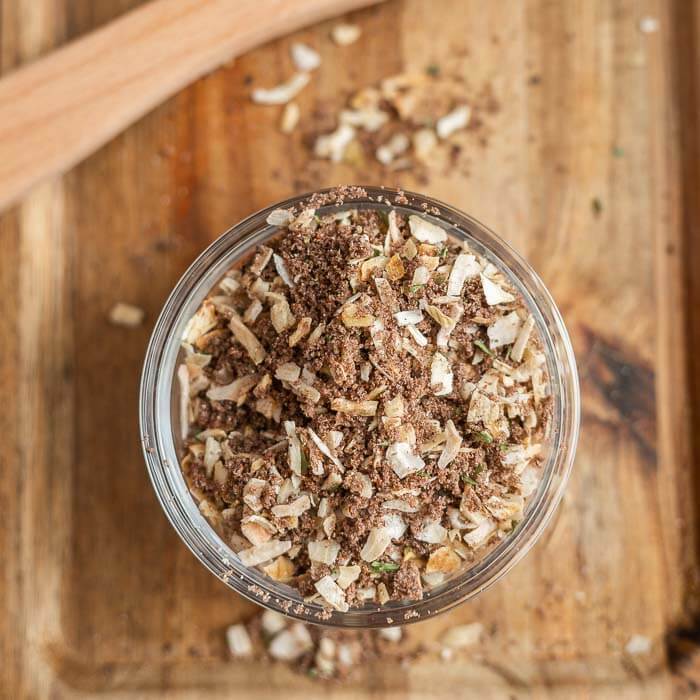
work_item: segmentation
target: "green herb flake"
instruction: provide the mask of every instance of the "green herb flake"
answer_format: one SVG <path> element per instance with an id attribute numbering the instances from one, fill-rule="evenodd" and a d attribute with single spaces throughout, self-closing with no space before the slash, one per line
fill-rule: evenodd
<path id="1" fill-rule="evenodd" d="M 410 294 L 414 294 L 426 285 L 422 284 L 414 284 L 409 287 Z"/>
<path id="2" fill-rule="evenodd" d="M 478 485 L 476 481 L 470 477 L 466 475 L 462 475 L 462 480 L 467 483 L 474 487 Z"/>
<path id="3" fill-rule="evenodd" d="M 383 562 L 375 561 L 371 563 L 372 572 L 379 573 L 384 573 L 395 572 L 400 568 L 400 564 L 389 562 Z"/>
<path id="4" fill-rule="evenodd" d="M 476 434 L 479 439 L 486 444 L 490 444 L 492 443 L 494 439 L 490 433 L 486 431 L 480 431 L 476 433 Z"/>
<path id="5" fill-rule="evenodd" d="M 480 463 L 476 468 L 474 473 L 476 477 L 477 476 L 487 467 L 484 463 Z"/>
<path id="6" fill-rule="evenodd" d="M 438 77 L 441 72 L 440 66 L 436 64 L 429 64 L 426 68 L 426 72 L 429 76 L 434 77 Z"/>
<path id="7" fill-rule="evenodd" d="M 494 353 L 481 341 L 480 340 L 476 340 L 472 342 L 475 346 L 483 352 L 492 357 L 494 357 Z"/>
<path id="8" fill-rule="evenodd" d="M 374 247 L 372 257 L 379 257 L 381 254 L 382 256 L 382 251 L 379 249 Z"/>
<path id="9" fill-rule="evenodd" d="M 503 452 L 508 451 L 510 447 L 508 443 L 502 442 L 498 445 L 499 452 Z"/>
<path id="10" fill-rule="evenodd" d="M 624 151 L 621 147 L 617 146 L 613 146 L 612 153 L 614 157 L 619 158 L 624 156 Z"/>
<path id="11" fill-rule="evenodd" d="M 446 258 L 449 253 L 449 248 L 446 246 L 439 251 L 439 257 L 442 258 Z"/>
<path id="12" fill-rule="evenodd" d="M 308 458 L 303 450 L 300 450 L 301 460 L 301 470 L 302 474 L 306 474 L 308 472 L 309 466 Z"/>
<path id="13" fill-rule="evenodd" d="M 603 203 L 599 197 L 594 197 L 591 202 L 591 207 L 593 212 L 595 216 L 600 216 L 603 211 Z"/>

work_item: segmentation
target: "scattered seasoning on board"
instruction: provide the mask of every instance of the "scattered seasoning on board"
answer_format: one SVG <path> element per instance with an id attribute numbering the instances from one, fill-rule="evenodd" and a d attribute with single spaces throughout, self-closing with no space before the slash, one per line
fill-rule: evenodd
<path id="1" fill-rule="evenodd" d="M 275 611 L 267 610 L 258 613 L 246 622 L 232 625 L 226 629 L 226 640 L 229 654 L 233 659 L 283 663 L 297 673 L 319 680 L 345 681 L 353 678 L 370 664 L 381 664 L 383 669 L 392 664 L 405 668 L 432 653 L 437 653 L 444 660 L 450 659 L 457 653 L 477 649 L 484 636 L 484 626 L 478 622 L 454 625 L 446 629 L 437 640 L 427 644 L 422 641 L 416 644 L 412 630 L 397 625 L 380 629 L 348 630 L 310 625 L 290 619 Z M 387 618 L 387 624 L 394 624 L 393 618 Z"/>

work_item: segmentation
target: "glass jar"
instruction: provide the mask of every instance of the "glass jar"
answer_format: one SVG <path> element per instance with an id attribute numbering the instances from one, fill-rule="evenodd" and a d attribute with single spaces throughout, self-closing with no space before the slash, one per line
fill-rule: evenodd
<path id="1" fill-rule="evenodd" d="M 180 441 L 176 371 L 181 356 L 180 341 L 185 325 L 226 271 L 256 246 L 278 231 L 265 220 L 273 209 L 294 207 L 309 198 L 308 194 L 277 203 L 244 219 L 217 239 L 196 259 L 171 292 L 157 321 L 146 354 L 140 390 L 140 421 L 145 460 L 155 491 L 170 522 L 197 558 L 216 576 L 236 592 L 261 605 L 308 622 L 343 627 L 381 627 L 418 621 L 446 611 L 481 592 L 509 571 L 527 553 L 543 532 L 562 497 L 572 465 L 578 437 L 580 402 L 576 364 L 570 340 L 557 307 L 541 280 L 525 261 L 495 234 L 467 215 L 435 199 L 406 192 L 403 203 L 390 205 L 403 214 L 415 213 L 444 227 L 452 237 L 468 240 L 469 244 L 503 271 L 523 297 L 534 318 L 547 359 L 553 406 L 549 453 L 544 464 L 540 485 L 528 501 L 524 516 L 518 527 L 462 572 L 425 593 L 422 601 L 390 602 L 380 607 L 375 602 L 343 613 L 333 610 L 328 618 L 319 604 L 305 603 L 297 591 L 239 563 L 237 556 L 202 516 L 189 491 L 179 466 Z M 399 192 L 391 189 L 367 187 L 367 196 L 319 208 L 319 213 L 358 208 L 388 208 L 384 198 L 393 202 Z"/>

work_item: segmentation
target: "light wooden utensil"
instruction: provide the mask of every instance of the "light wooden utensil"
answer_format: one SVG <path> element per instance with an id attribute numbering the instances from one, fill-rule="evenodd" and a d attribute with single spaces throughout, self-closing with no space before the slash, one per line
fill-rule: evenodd
<path id="1" fill-rule="evenodd" d="M 0 80 L 0 209 L 14 201 L 40 180 L 69 169 L 150 110 L 185 86 L 233 57 L 269 40 L 320 20 L 378 2 L 374 0 L 155 0 Z"/>

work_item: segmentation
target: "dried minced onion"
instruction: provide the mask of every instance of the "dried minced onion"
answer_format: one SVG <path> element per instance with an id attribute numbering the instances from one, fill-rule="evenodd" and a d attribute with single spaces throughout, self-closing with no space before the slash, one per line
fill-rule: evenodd
<path id="1" fill-rule="evenodd" d="M 342 471 L 344 468 L 340 461 L 331 451 L 327 444 L 310 428 L 307 428 L 309 435 L 320 451 L 333 462 L 334 465 L 338 467 Z"/>
<path id="2" fill-rule="evenodd" d="M 462 443 L 462 437 L 457 430 L 452 419 L 446 422 L 445 434 L 446 438 L 445 442 L 445 446 L 438 460 L 437 466 L 442 469 L 449 465 L 457 456 Z"/>
<path id="3" fill-rule="evenodd" d="M 230 654 L 235 658 L 247 658 L 253 655 L 253 648 L 251 640 L 246 628 L 244 624 L 236 624 L 228 627 L 226 631 L 226 638 Z"/>
<path id="4" fill-rule="evenodd" d="M 385 415 L 389 417 L 403 417 L 405 411 L 405 407 L 402 395 L 398 395 L 384 403 L 384 409 Z"/>
<path id="5" fill-rule="evenodd" d="M 292 382 L 296 381 L 300 378 L 301 372 L 301 367 L 293 362 L 287 362 L 278 366 L 275 372 L 275 378 L 283 381 Z"/>
<path id="6" fill-rule="evenodd" d="M 301 111 L 299 106 L 295 101 L 290 101 L 285 106 L 280 121 L 280 130 L 286 134 L 291 134 L 298 124 L 301 116 Z"/>
<path id="7" fill-rule="evenodd" d="M 256 512 L 260 511 L 262 509 L 261 496 L 263 491 L 267 486 L 267 481 L 253 477 L 245 485 L 242 492 L 244 503 L 252 510 Z"/>
<path id="8" fill-rule="evenodd" d="M 426 267 L 421 265 L 417 267 L 414 271 L 413 277 L 411 283 L 411 287 L 420 287 L 426 285 L 430 278 L 430 270 Z"/>
<path id="9" fill-rule="evenodd" d="M 378 161 L 385 165 L 390 164 L 397 156 L 402 154 L 407 151 L 410 146 L 410 141 L 407 135 L 403 133 L 396 133 L 385 143 L 377 148 L 375 155 Z"/>
<path id="10" fill-rule="evenodd" d="M 452 649 L 460 649 L 472 646 L 479 642 L 484 630 L 483 624 L 478 622 L 454 626 L 447 629 L 440 638 L 440 641 L 443 645 Z"/>
<path id="11" fill-rule="evenodd" d="M 480 276 L 481 282 L 487 304 L 491 305 L 495 305 L 503 303 L 509 303 L 515 301 L 515 297 L 510 293 L 506 291 L 482 273 Z"/>
<path id="12" fill-rule="evenodd" d="M 179 386 L 179 407 L 180 429 L 181 437 L 184 441 L 189 433 L 189 373 L 186 365 L 182 364 L 178 367 L 177 374 Z"/>
<path id="13" fill-rule="evenodd" d="M 345 599 L 345 593 L 336 583 L 330 575 L 326 575 L 314 584 L 316 589 L 323 599 L 335 609 L 341 612 L 347 612 L 349 607 Z"/>
<path id="14" fill-rule="evenodd" d="M 426 543 L 439 544 L 443 542 L 447 539 L 447 530 L 438 522 L 434 520 L 425 520 L 420 530 L 416 535 L 416 539 Z"/>
<path id="15" fill-rule="evenodd" d="M 428 344 L 428 338 L 412 324 L 407 324 L 406 329 L 418 346 L 422 347 L 426 347 Z"/>
<path id="16" fill-rule="evenodd" d="M 430 305 L 426 305 L 426 311 L 441 327 L 452 331 L 456 325 L 456 321 L 446 314 L 436 306 Z"/>
<path id="17" fill-rule="evenodd" d="M 338 567 L 338 577 L 336 580 L 337 585 L 344 590 L 348 588 L 353 583 L 358 579 L 361 573 L 361 567 L 357 565 L 352 565 L 350 566 L 342 566 Z"/>
<path id="18" fill-rule="evenodd" d="M 524 502 L 523 496 L 513 495 L 507 498 L 500 497 L 494 495 L 487 499 L 484 504 L 488 510 L 497 520 L 504 521 L 510 521 L 522 517 Z"/>
<path id="19" fill-rule="evenodd" d="M 373 416 L 377 413 L 378 403 L 376 400 L 369 400 L 353 401 L 341 398 L 336 398 L 331 401 L 331 409 L 338 412 L 359 416 Z"/>
<path id="20" fill-rule="evenodd" d="M 355 136 L 355 129 L 347 124 L 340 124 L 335 132 L 317 137 L 314 149 L 315 155 L 320 158 L 326 158 L 334 162 L 341 162 L 348 146 Z"/>
<path id="21" fill-rule="evenodd" d="M 188 322 L 185 327 L 182 338 L 184 342 L 193 344 L 202 336 L 216 326 L 218 320 L 215 307 L 211 302 L 205 301 Z"/>
<path id="22" fill-rule="evenodd" d="M 360 268 L 360 279 L 365 282 L 370 279 L 381 273 L 389 259 L 382 255 L 376 255 L 361 263 Z"/>
<path id="23" fill-rule="evenodd" d="M 386 279 L 381 277 L 377 277 L 373 279 L 380 301 L 393 313 L 397 306 L 396 296 L 392 288 L 390 282 Z"/>
<path id="24" fill-rule="evenodd" d="M 471 114 L 471 110 L 467 105 L 463 105 L 456 108 L 452 111 L 439 119 L 436 124 L 436 131 L 438 136 L 443 139 L 446 138 L 456 131 L 464 128 L 468 125 Z"/>
<path id="25" fill-rule="evenodd" d="M 369 132 L 374 132 L 379 130 L 389 119 L 388 114 L 379 108 L 374 107 L 370 108 L 351 110 L 344 110 L 340 112 L 339 118 L 339 122 L 346 125 L 363 129 Z"/>
<path id="26" fill-rule="evenodd" d="M 238 556 L 243 564 L 249 567 L 257 565 L 275 558 L 287 552 L 291 547 L 291 541 L 271 540 L 260 545 L 249 548 L 238 552 Z"/>
<path id="27" fill-rule="evenodd" d="M 290 46 L 290 52 L 292 60 L 299 71 L 306 72 L 312 71 L 319 67 L 321 63 L 321 58 L 318 52 L 303 43 L 295 42 Z"/>
<path id="28" fill-rule="evenodd" d="M 441 326 L 436 336 L 436 345 L 441 348 L 448 348 L 450 338 L 453 332 L 464 313 L 464 307 L 458 303 L 449 305 L 448 316 L 452 323 Z"/>
<path id="29" fill-rule="evenodd" d="M 283 629 L 276 634 L 272 640 L 268 648 L 268 652 L 272 658 L 282 661 L 293 661 L 299 658 L 308 651 L 313 648 L 313 641 L 307 628 L 302 623 L 298 622 L 292 624 L 289 628 Z"/>
<path id="30" fill-rule="evenodd" d="M 230 320 L 229 325 L 233 335 L 244 348 L 256 365 L 261 363 L 265 358 L 267 353 L 257 338 L 238 316 L 233 316 Z"/>
<path id="31" fill-rule="evenodd" d="M 355 493 L 361 497 L 369 499 L 373 496 L 374 490 L 371 479 L 368 475 L 357 470 L 354 470 L 347 473 L 344 480 L 345 485 L 351 492 Z"/>
<path id="32" fill-rule="evenodd" d="M 421 470 L 425 467 L 425 463 L 423 459 L 413 451 L 413 447 L 407 442 L 397 442 L 390 445 L 387 449 L 386 454 L 386 458 L 395 474 L 401 479 L 411 474 Z"/>
<path id="33" fill-rule="evenodd" d="M 389 513 L 384 515 L 383 523 L 385 528 L 389 534 L 391 540 L 400 540 L 406 532 L 408 525 L 402 516 L 397 513 Z"/>
<path id="34" fill-rule="evenodd" d="M 205 443 L 205 450 L 203 460 L 204 465 L 209 473 L 213 468 L 215 463 L 220 459 L 222 451 L 220 443 L 212 437 L 207 437 Z"/>
<path id="35" fill-rule="evenodd" d="M 290 469 L 296 474 L 301 475 L 302 471 L 302 465 L 301 444 L 297 435 L 295 423 L 292 421 L 285 421 L 283 426 L 288 437 L 289 443 L 288 457 Z"/>
<path id="36" fill-rule="evenodd" d="M 295 575 L 296 568 L 292 561 L 285 555 L 278 557 L 269 564 L 262 567 L 264 572 L 271 578 L 276 581 L 287 582 Z"/>
<path id="37" fill-rule="evenodd" d="M 468 423 L 476 423 L 481 422 L 487 425 L 500 415 L 500 405 L 494 400 L 497 396 L 497 391 L 498 377 L 489 374 L 485 374 L 471 393 L 471 397 L 467 417 Z"/>
<path id="38" fill-rule="evenodd" d="M 111 324 L 132 328 L 139 326 L 143 321 L 145 314 L 144 310 L 134 305 L 122 302 L 117 302 L 111 309 L 108 317 Z"/>
<path id="39" fill-rule="evenodd" d="M 267 636 L 272 637 L 286 628 L 290 620 L 285 616 L 273 610 L 268 609 L 263 611 L 261 618 L 261 622 L 262 630 Z"/>
<path id="40" fill-rule="evenodd" d="M 291 333 L 287 342 L 290 348 L 294 347 L 309 334 L 313 320 L 310 316 L 304 316 L 299 322 L 293 332 Z"/>
<path id="41" fill-rule="evenodd" d="M 246 539 L 254 546 L 260 545 L 272 539 L 272 535 L 276 532 L 276 528 L 267 519 L 257 515 L 252 515 L 245 518 L 241 521 L 241 532 Z"/>
<path id="42" fill-rule="evenodd" d="M 270 105 L 279 105 L 287 103 L 295 97 L 310 81 L 310 75 L 305 72 L 295 73 L 287 82 L 268 89 L 264 88 L 256 88 L 251 94 L 252 101 L 259 104 Z"/>
<path id="43" fill-rule="evenodd" d="M 493 322 L 487 329 L 487 335 L 489 339 L 489 345 L 492 350 L 503 346 L 512 344 L 516 339 L 521 326 L 521 321 L 517 313 L 514 311 L 506 315 L 500 317 Z"/>
<path id="44" fill-rule="evenodd" d="M 320 541 L 310 541 L 307 546 L 309 558 L 313 561 L 329 565 L 334 564 L 340 550 L 340 546 L 337 542 L 330 540 L 322 540 Z"/>
<path id="45" fill-rule="evenodd" d="M 273 260 L 276 271 L 285 283 L 285 284 L 291 288 L 295 286 L 293 281 L 287 268 L 284 259 L 278 254 L 273 254 Z"/>
<path id="46" fill-rule="evenodd" d="M 453 264 L 448 281 L 447 292 L 447 296 L 460 297 L 466 279 L 478 275 L 480 271 L 480 267 L 474 255 L 464 253 L 460 253 L 456 258 Z"/>
<path id="47" fill-rule="evenodd" d="M 351 44 L 358 40 L 361 35 L 361 31 L 360 26 L 346 23 L 342 23 L 334 26 L 331 32 L 331 36 L 334 42 L 340 46 L 346 46 Z"/>
<path id="48" fill-rule="evenodd" d="M 266 298 L 274 302 L 270 309 L 270 319 L 274 328 L 279 335 L 293 327 L 296 321 L 295 317 L 292 313 L 287 299 L 282 295 L 271 293 L 267 293 Z"/>
<path id="49" fill-rule="evenodd" d="M 311 347 L 317 343 L 320 339 L 324 332 L 326 327 L 326 323 L 319 323 L 310 334 L 308 338 L 306 343 L 307 347 Z"/>
<path id="50" fill-rule="evenodd" d="M 468 532 L 463 535 L 463 541 L 468 545 L 474 548 L 484 545 L 495 531 L 496 529 L 496 525 L 494 521 L 490 519 L 486 519 L 474 529 Z"/>
<path id="51" fill-rule="evenodd" d="M 385 527 L 380 528 L 374 527 L 370 532 L 360 553 L 360 557 L 366 562 L 370 562 L 374 561 L 383 555 L 391 540 L 391 532 Z"/>
<path id="52" fill-rule="evenodd" d="M 513 361 L 518 362 L 522 361 L 524 352 L 526 346 L 535 323 L 532 315 L 528 315 L 520 330 L 511 350 L 510 356 Z"/>
<path id="53" fill-rule="evenodd" d="M 251 324 L 255 322 L 262 311 L 263 307 L 262 303 L 259 299 L 255 298 L 251 302 L 244 312 L 243 319 L 244 323 Z"/>
<path id="54" fill-rule="evenodd" d="M 278 517 L 286 517 L 299 516 L 311 508 L 311 503 L 308 495 L 303 495 L 290 503 L 273 506 L 271 509 L 272 514 Z"/>
<path id="55" fill-rule="evenodd" d="M 206 393 L 208 399 L 219 401 L 231 401 L 241 404 L 249 393 L 259 381 L 259 375 L 251 374 L 238 378 L 228 385 L 212 386 Z"/>
<path id="56" fill-rule="evenodd" d="M 386 501 L 382 504 L 382 508 L 389 510 L 396 510 L 407 513 L 415 513 L 419 509 L 402 500 L 398 499 L 391 499 Z"/>
<path id="57" fill-rule="evenodd" d="M 520 478 L 520 493 L 525 498 L 529 497 L 533 493 L 534 493 L 538 486 L 540 481 L 540 476 L 537 470 L 531 467 L 526 467 L 519 476 Z"/>
<path id="58" fill-rule="evenodd" d="M 398 312 L 393 314 L 396 321 L 399 326 L 415 325 L 423 320 L 423 312 L 419 309 L 412 309 Z"/>
<path id="59" fill-rule="evenodd" d="M 375 321 L 375 317 L 371 314 L 365 312 L 356 303 L 346 303 L 343 308 L 340 315 L 343 323 L 346 327 L 355 327 L 359 328 L 370 327 Z"/>
<path id="60" fill-rule="evenodd" d="M 459 569 L 461 565 L 461 560 L 451 547 L 443 546 L 432 552 L 426 565 L 425 572 L 428 573 L 438 572 L 445 573 L 452 573 Z"/>
<path id="61" fill-rule="evenodd" d="M 441 352 L 435 352 L 431 365 L 431 378 L 430 383 L 434 393 L 437 396 L 449 395 L 453 389 L 453 373 L 448 360 Z"/>
<path id="62" fill-rule="evenodd" d="M 427 221 L 416 215 L 409 216 L 409 225 L 412 236 L 422 243 L 434 244 L 441 243 L 447 240 L 447 234 L 445 230 L 438 226 Z"/>
<path id="63" fill-rule="evenodd" d="M 434 130 L 426 127 L 415 132 L 412 137 L 413 144 L 413 148 L 416 158 L 423 163 L 428 163 L 438 144 L 438 140 Z"/>

